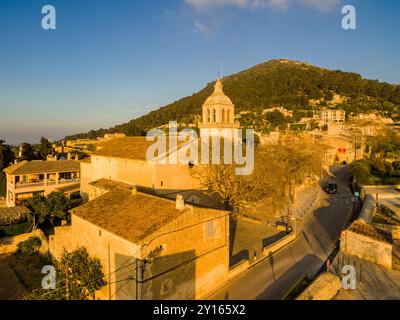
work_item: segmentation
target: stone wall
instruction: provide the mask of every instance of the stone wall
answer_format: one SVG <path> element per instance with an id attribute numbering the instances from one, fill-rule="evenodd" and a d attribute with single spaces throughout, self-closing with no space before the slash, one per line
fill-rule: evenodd
<path id="1" fill-rule="evenodd" d="M 137 185 L 155 190 L 159 194 L 165 194 L 181 190 L 188 190 L 201 189 L 202 187 L 197 179 L 192 176 L 190 169 L 188 165 L 151 164 L 146 161 L 96 156 L 92 156 L 90 162 L 81 162 L 81 193 L 85 201 L 88 201 L 91 188 L 90 183 L 100 179 L 106 179 L 121 182 L 132 185 Z"/>
<path id="2" fill-rule="evenodd" d="M 26 241 L 31 238 L 34 237 L 38 237 L 42 240 L 42 245 L 40 250 L 43 254 L 44 253 L 48 251 L 48 242 L 45 236 L 41 230 L 38 229 L 33 232 L 19 235 L 18 236 L 3 238 L 0 239 L 0 255 L 3 254 L 9 254 L 14 253 L 17 249 L 19 243 Z"/>
<path id="3" fill-rule="evenodd" d="M 272 244 L 273 245 L 268 246 L 263 249 L 263 254 L 264 256 L 268 256 L 272 255 L 286 246 L 292 242 L 296 239 L 296 234 L 292 233 L 287 235 L 286 236 Z"/>
<path id="4" fill-rule="evenodd" d="M 367 235 L 360 234 L 346 229 L 346 234 L 342 235 L 340 248 L 341 252 L 347 255 L 351 255 L 367 261 L 382 265 L 388 268 L 392 268 L 392 244 L 387 242 L 377 240 Z"/>
<path id="5" fill-rule="evenodd" d="M 225 215 L 215 219 L 212 226 L 214 235 L 211 239 L 207 237 L 209 218 L 189 211 L 144 240 L 142 244 L 133 244 L 98 227 L 72 214 L 72 226 L 56 228 L 54 236 L 50 237 L 50 252 L 58 259 L 62 254 L 64 249 L 72 251 L 80 247 L 85 247 L 91 255 L 100 259 L 105 275 L 110 275 L 109 280 L 110 284 L 97 294 L 97 298 L 104 299 L 132 300 L 137 299 L 199 299 L 228 279 L 229 263 L 229 217 Z M 161 248 L 160 252 L 150 261 L 144 259 L 151 253 Z M 139 279 L 137 284 L 134 279 Z"/>

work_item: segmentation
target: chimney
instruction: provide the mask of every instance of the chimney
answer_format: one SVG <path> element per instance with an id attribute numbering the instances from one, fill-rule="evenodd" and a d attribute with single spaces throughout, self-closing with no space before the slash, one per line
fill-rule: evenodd
<path id="1" fill-rule="evenodd" d="M 176 210 L 181 210 L 185 209 L 185 204 L 184 197 L 181 195 L 177 195 L 176 200 Z"/>
<path id="2" fill-rule="evenodd" d="M 75 161 L 79 161 L 79 157 L 77 152 L 75 156 Z"/>
<path id="3" fill-rule="evenodd" d="M 67 156 L 67 160 L 72 160 L 72 156 L 70 152 L 68 152 Z"/>
<path id="4" fill-rule="evenodd" d="M 137 194 L 138 190 L 137 191 L 137 186 L 135 186 L 137 185 L 133 186 L 131 191 L 133 196 L 135 196 Z"/>

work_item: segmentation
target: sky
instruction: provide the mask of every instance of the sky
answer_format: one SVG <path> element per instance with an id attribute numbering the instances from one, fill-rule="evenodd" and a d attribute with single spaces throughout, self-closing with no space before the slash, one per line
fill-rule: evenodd
<path id="1" fill-rule="evenodd" d="M 323 0 L 76 0 L 0 0 L 0 137 L 9 143 L 36 142 L 42 135 L 52 139 L 58 139 L 68 135 L 123 123 L 198 91 L 217 77 L 223 58 L 223 75 L 229 75 L 271 59 L 284 58 L 303 61 L 326 68 L 357 72 L 368 78 L 400 84 L 400 18 L 400 1 L 394 0 Z M 341 25 L 342 7 L 346 4 L 354 5 L 357 15 L 357 30 L 344 30 Z M 42 29 L 42 8 L 47 4 L 56 8 L 56 30 Z"/>

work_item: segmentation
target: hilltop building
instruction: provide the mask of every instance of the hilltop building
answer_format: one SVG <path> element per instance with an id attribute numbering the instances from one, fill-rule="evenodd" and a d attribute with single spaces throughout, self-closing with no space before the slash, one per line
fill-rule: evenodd
<path id="1" fill-rule="evenodd" d="M 293 111 L 291 110 L 286 109 L 280 106 L 281 107 L 277 107 L 266 109 L 263 110 L 262 114 L 265 115 L 269 113 L 275 112 L 276 111 L 281 113 L 286 117 L 293 117 Z"/>
<path id="2" fill-rule="evenodd" d="M 202 107 L 202 122 L 198 125 L 200 129 L 200 135 L 203 136 L 212 135 L 210 136 L 230 137 L 235 138 L 238 134 L 239 124 L 235 122 L 235 108 L 230 98 L 223 93 L 223 85 L 220 79 L 218 79 L 215 84 L 213 93 L 205 102 Z"/>
<path id="3" fill-rule="evenodd" d="M 346 120 L 346 113 L 344 110 L 334 109 L 322 109 L 324 110 L 320 111 L 320 119 L 326 124 L 334 122 L 345 122 Z"/>

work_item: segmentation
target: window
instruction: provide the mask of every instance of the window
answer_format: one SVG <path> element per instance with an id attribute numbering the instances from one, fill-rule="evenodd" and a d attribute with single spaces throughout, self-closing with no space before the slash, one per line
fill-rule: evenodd
<path id="1" fill-rule="evenodd" d="M 206 226 L 205 234 L 205 238 L 206 240 L 210 240 L 210 239 L 214 238 L 215 233 L 214 230 L 214 221 L 209 221 Z"/>

